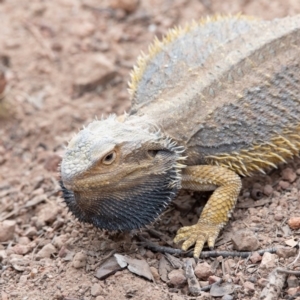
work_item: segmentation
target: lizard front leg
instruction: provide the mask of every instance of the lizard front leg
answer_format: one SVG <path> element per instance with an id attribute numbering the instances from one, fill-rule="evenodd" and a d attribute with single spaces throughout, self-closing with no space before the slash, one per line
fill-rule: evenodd
<path id="1" fill-rule="evenodd" d="M 186 250 L 195 243 L 194 253 L 194 257 L 199 257 L 205 242 L 207 242 L 209 247 L 212 248 L 220 231 L 227 222 L 231 212 L 234 208 L 242 185 L 240 177 L 232 171 L 223 167 L 208 165 L 200 165 L 198 166 L 191 166 L 184 169 L 182 175 L 182 188 L 197 191 L 202 191 L 215 190 L 205 206 L 202 212 L 198 223 L 192 226 L 187 226 L 179 229 L 174 240 L 175 243 L 185 240 L 182 246 L 182 250 Z"/>

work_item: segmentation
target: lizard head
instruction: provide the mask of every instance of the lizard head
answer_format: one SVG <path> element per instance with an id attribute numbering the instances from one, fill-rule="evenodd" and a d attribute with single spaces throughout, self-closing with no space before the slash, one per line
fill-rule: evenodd
<path id="1" fill-rule="evenodd" d="M 99 228 L 111 230 L 129 230 L 141 227 L 153 221 L 163 210 L 166 206 L 175 196 L 181 182 L 181 169 L 183 165 L 179 163 L 183 159 L 181 155 L 183 149 L 166 137 L 158 130 L 151 130 L 127 123 L 120 122 L 113 116 L 104 120 L 92 122 L 75 136 L 69 143 L 61 164 L 61 184 L 65 201 L 71 212 L 81 221 L 90 223 Z"/>

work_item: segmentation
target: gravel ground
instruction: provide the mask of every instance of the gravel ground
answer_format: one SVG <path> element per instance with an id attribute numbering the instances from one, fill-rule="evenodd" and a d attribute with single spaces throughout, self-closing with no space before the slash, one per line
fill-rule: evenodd
<path id="1" fill-rule="evenodd" d="M 285 247 L 273 254 L 267 253 L 261 255 L 256 252 L 246 259 L 224 255 L 195 261 L 185 257 L 164 254 L 149 250 L 134 232 L 121 234 L 104 232 L 87 225 L 78 223 L 68 212 L 62 200 L 58 183 L 59 175 L 57 171 L 66 143 L 75 132 L 98 116 L 114 113 L 121 114 L 130 107 L 127 91 L 130 70 L 141 50 L 145 51 L 155 35 L 160 39 L 170 27 L 210 14 L 234 14 L 240 12 L 260 18 L 269 19 L 300 13 L 300 2 L 296 0 L 240 0 L 227 1 L 215 0 L 151 0 L 147 1 L 127 0 L 76 0 L 30 1 L 0 0 L 0 95 L 5 84 L 5 97 L 0 100 L 0 294 L 3 300 L 13 299 L 32 300 L 49 299 L 64 300 L 143 299 L 257 299 L 268 282 L 268 277 L 276 267 L 300 271 L 300 265 L 296 246 L 300 231 L 289 228 L 288 222 L 295 222 L 292 217 L 300 216 L 300 160 L 296 159 L 264 176 L 243 179 L 243 189 L 231 220 L 218 240 L 216 251 L 232 251 L 236 249 L 253 250 L 276 247 Z M 137 233 L 147 240 L 161 246 L 178 247 L 171 242 L 179 226 L 195 223 L 207 195 L 182 192 L 157 222 Z M 280 299 L 300 299 L 299 274 L 281 277 L 283 285 Z M 187 280 L 189 267 L 194 273 L 201 288 L 222 279 L 223 283 L 197 296 L 190 293 L 191 281 Z M 127 268 L 122 269 L 116 265 L 115 253 L 128 257 L 117 256 L 119 260 L 125 260 L 129 266 L 136 264 L 140 277 Z M 103 279 L 101 274 L 105 268 L 112 272 Z M 112 263 L 105 267 L 102 262 Z"/>

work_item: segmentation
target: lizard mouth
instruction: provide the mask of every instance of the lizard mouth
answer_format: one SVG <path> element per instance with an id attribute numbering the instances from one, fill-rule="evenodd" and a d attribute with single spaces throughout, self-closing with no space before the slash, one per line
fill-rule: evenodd
<path id="1" fill-rule="evenodd" d="M 142 177 L 132 186 L 132 182 L 126 182 L 126 179 L 120 183 L 109 189 L 102 188 L 97 190 L 73 191 L 67 189 L 61 180 L 61 185 L 64 199 L 69 209 L 79 221 L 89 223 L 101 229 L 125 231 L 140 228 L 154 221 L 165 208 L 175 197 L 180 187 L 181 177 L 181 170 L 176 161 L 177 159 L 169 153 L 165 153 L 167 165 L 165 170 L 159 174 L 146 175 Z"/>

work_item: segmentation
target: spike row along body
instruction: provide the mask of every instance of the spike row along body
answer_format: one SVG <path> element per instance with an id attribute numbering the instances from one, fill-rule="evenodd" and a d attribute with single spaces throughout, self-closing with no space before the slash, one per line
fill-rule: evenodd
<path id="1" fill-rule="evenodd" d="M 61 165 L 62 187 L 66 203 L 73 214 L 81 221 L 91 223 L 100 228 L 111 230 L 129 230 L 142 227 L 155 219 L 176 195 L 180 188 L 198 191 L 214 191 L 203 211 L 197 224 L 179 229 L 174 242 L 185 241 L 181 247 L 185 250 L 195 244 L 194 256 L 199 257 L 205 242 L 212 248 L 221 229 L 227 222 L 234 207 L 241 188 L 241 176 L 250 176 L 256 172 L 263 172 L 300 153 L 300 16 L 290 17 L 268 21 L 263 21 L 241 16 L 218 16 L 191 23 L 185 27 L 172 29 L 161 42 L 157 38 L 149 48 L 149 53 L 140 57 L 132 72 L 129 87 L 132 103 L 131 112 L 120 117 L 112 116 L 104 120 L 94 121 L 76 135 L 69 143 Z"/>

